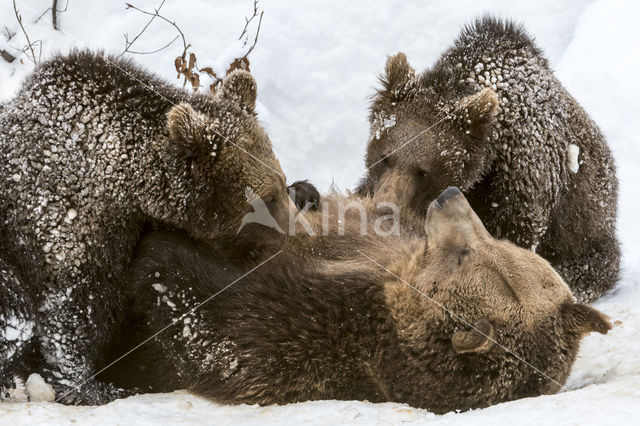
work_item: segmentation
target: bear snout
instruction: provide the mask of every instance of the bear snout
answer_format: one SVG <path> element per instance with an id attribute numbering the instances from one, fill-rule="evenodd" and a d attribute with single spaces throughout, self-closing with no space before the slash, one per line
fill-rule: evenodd
<path id="1" fill-rule="evenodd" d="M 442 192 L 429 206 L 425 223 L 426 234 L 431 244 L 444 246 L 451 245 L 461 248 L 472 246 L 477 242 L 491 240 L 492 238 L 458 187 L 449 187 Z"/>
<path id="2" fill-rule="evenodd" d="M 404 172 L 396 170 L 387 170 L 381 177 L 377 185 L 376 191 L 373 196 L 374 205 L 385 204 L 392 204 L 400 208 L 408 207 L 408 202 L 414 197 L 416 189 L 416 183 L 414 178 L 408 174 Z"/>

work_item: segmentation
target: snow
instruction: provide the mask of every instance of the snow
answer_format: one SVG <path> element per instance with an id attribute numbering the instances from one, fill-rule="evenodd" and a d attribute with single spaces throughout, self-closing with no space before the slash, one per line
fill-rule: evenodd
<path id="1" fill-rule="evenodd" d="M 151 286 L 157 291 L 157 292 L 162 293 L 166 292 L 167 288 L 167 287 L 161 284 L 157 283 L 156 283 Z"/>
<path id="2" fill-rule="evenodd" d="M 4 339 L 11 341 L 19 340 L 23 341 L 27 341 L 31 338 L 33 329 L 35 324 L 31 321 L 28 321 L 23 318 L 14 316 L 10 316 L 5 321 L 6 325 L 4 330 L 0 330 L 0 336 Z"/>
<path id="3" fill-rule="evenodd" d="M 568 160 L 569 170 L 574 174 L 578 172 L 579 168 L 579 160 L 578 160 L 580 149 L 576 144 L 570 144 L 568 148 Z"/>
<path id="4" fill-rule="evenodd" d="M 623 250 L 623 269 L 620 285 L 594 305 L 610 316 L 615 327 L 606 335 L 593 334 L 585 339 L 569 380 L 560 393 L 515 401 L 480 410 L 439 416 L 400 404 L 373 404 L 355 401 L 319 401 L 281 406 L 222 406 L 182 391 L 169 394 L 139 395 L 99 407 L 69 407 L 51 403 L 0 403 L 0 424 L 42 423 L 131 424 L 219 423 L 224 424 L 448 424 L 452 423 L 475 424 L 631 424 L 640 422 L 640 338 L 640 221 L 636 220 L 640 212 L 640 150 L 635 122 L 640 115 L 640 55 L 636 54 L 640 38 L 637 28 L 640 4 L 632 0 L 588 0 L 517 2 L 509 0 L 401 1 L 282 0 L 266 3 L 259 41 L 249 60 L 259 87 L 259 118 L 267 128 L 289 181 L 308 177 L 324 191 L 334 182 L 342 188 L 352 188 L 363 172 L 363 155 L 369 135 L 368 97 L 377 85 L 376 74 L 383 71 L 386 55 L 404 50 L 417 72 L 432 64 L 458 33 L 460 25 L 487 11 L 523 21 L 546 53 L 557 76 L 602 129 L 615 155 L 620 183 L 619 219 L 618 228 Z M 135 35 L 149 19 L 117 2 L 70 2 L 68 11 L 58 16 L 63 32 L 52 31 L 44 18 L 34 25 L 34 21 L 51 3 L 45 0 L 17 1 L 32 40 L 43 40 L 43 58 L 73 46 L 88 46 L 118 53 L 124 48 L 123 32 Z M 221 67 L 242 46 L 236 41 L 252 2 L 167 1 L 161 12 L 180 25 L 198 58 L 199 66 Z M 135 56 L 135 60 L 179 85 L 172 61 L 182 50 L 178 42 L 159 54 Z M 0 62 L 0 101 L 8 101 L 32 66 L 24 56 L 24 64 Z M 136 44 L 138 50 L 155 50 L 175 37 L 168 23 L 154 22 Z M 15 53 L 10 47 L 25 44 L 8 1 L 0 10 L 0 25 L 18 33 L 9 43 L 0 34 L 0 48 Z M 160 1 L 133 1 L 137 7 L 151 11 Z M 579 151 L 569 152 L 568 159 L 577 172 Z"/>
<path id="5" fill-rule="evenodd" d="M 55 393 L 52 387 L 44 381 L 44 380 L 38 373 L 32 373 L 28 378 L 25 385 L 25 389 L 30 401 L 35 402 L 50 402 L 54 401 L 55 397 Z"/>

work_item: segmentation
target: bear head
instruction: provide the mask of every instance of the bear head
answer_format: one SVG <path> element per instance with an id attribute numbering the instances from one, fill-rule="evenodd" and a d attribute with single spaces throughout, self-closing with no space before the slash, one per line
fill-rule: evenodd
<path id="1" fill-rule="evenodd" d="M 380 79 L 383 86 L 373 98 L 370 110 L 371 131 L 365 159 L 368 174 L 358 190 L 361 195 L 372 195 L 376 201 L 394 203 L 401 208 L 408 207 L 424 214 L 430 203 L 442 190 L 451 185 L 456 185 L 465 191 L 481 178 L 488 169 L 492 160 L 492 151 L 489 146 L 488 140 L 495 118 L 498 102 L 496 94 L 490 89 L 460 93 L 460 88 L 452 88 L 445 78 L 428 72 L 418 77 L 402 52 L 388 58 L 385 74 Z"/>
<path id="2" fill-rule="evenodd" d="M 172 189 L 168 192 L 175 195 L 174 204 L 179 213 L 169 218 L 168 222 L 186 230 L 197 238 L 229 238 L 235 241 L 245 239 L 253 243 L 269 241 L 287 232 L 289 215 L 298 213 L 295 206 L 289 197 L 284 174 L 272 148 L 271 141 L 257 120 L 255 110 L 257 87 L 253 78 L 247 71 L 234 71 L 226 77 L 216 97 L 199 95 L 196 102 L 184 102 L 173 106 L 167 114 L 168 138 L 163 141 L 169 154 L 164 156 L 170 177 L 165 184 Z"/>
<path id="3" fill-rule="evenodd" d="M 565 383 L 577 353 L 580 340 L 590 332 L 606 333 L 612 326 L 604 314 L 587 305 L 576 303 L 568 286 L 544 259 L 532 252 L 491 237 L 458 188 L 449 188 L 429 205 L 426 220 L 426 248 L 422 257 L 416 261 L 411 273 L 404 272 L 405 280 L 387 282 L 385 290 L 386 299 L 405 353 L 413 360 L 407 372 L 407 383 L 412 383 L 402 401 L 438 412 L 481 407 L 513 399 L 555 392 Z"/>

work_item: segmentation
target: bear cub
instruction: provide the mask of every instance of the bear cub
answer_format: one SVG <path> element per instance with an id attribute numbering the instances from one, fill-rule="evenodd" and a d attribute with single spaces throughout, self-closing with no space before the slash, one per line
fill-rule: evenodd
<path id="1" fill-rule="evenodd" d="M 450 185 L 458 185 L 492 234 L 534 251 L 549 261 L 565 280 L 579 301 L 592 301 L 614 286 L 619 276 L 620 252 L 616 232 L 617 198 L 618 185 L 613 157 L 604 137 L 594 122 L 555 77 L 541 51 L 522 28 L 508 21 L 485 17 L 464 29 L 451 48 L 446 51 L 432 68 L 417 75 L 402 52 L 388 59 L 381 88 L 373 98 L 370 109 L 371 134 L 366 153 L 367 174 L 358 188 L 358 194 L 373 196 L 376 201 L 395 202 L 399 207 L 424 215 L 433 197 Z"/>
<path id="2" fill-rule="evenodd" d="M 251 210 L 247 194 L 261 198 L 277 222 L 285 229 L 290 212 L 297 210 L 288 196 L 285 179 L 268 136 L 256 120 L 255 107 L 257 92 L 255 80 L 244 70 L 227 75 L 217 96 L 194 94 L 174 87 L 126 60 L 86 51 L 76 51 L 41 64 L 25 81 L 17 96 L 3 105 L 0 115 L 0 144 L 3 149 L 0 171 L 0 221 L 12 238 L 3 238 L 0 253 L 24 253 L 33 268 L 22 268 L 9 274 L 3 264 L 2 281 L 11 284 L 0 288 L 0 301 L 11 301 L 0 306 L 0 329 L 5 331 L 18 311 L 21 324 L 33 324 L 44 363 L 43 376 L 54 386 L 59 402 L 97 404 L 121 395 L 120 391 L 96 382 L 92 375 L 124 313 L 125 278 L 142 231 L 156 228 L 185 230 L 192 238 L 222 240 L 229 246 L 236 242 L 255 248 L 278 237 L 276 232 L 251 223 L 236 236 L 243 216 Z M 0 366 L 13 365 L 19 350 L 0 353 Z M 14 372 L 2 368 L 0 382 L 6 382 Z"/>

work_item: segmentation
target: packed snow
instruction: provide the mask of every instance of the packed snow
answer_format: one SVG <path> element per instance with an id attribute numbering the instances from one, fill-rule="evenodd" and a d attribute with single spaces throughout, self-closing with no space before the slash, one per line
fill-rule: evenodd
<path id="1" fill-rule="evenodd" d="M 568 148 L 568 156 L 569 170 L 574 174 L 579 171 L 579 154 L 580 150 L 578 146 L 574 144 L 570 144 Z"/>
<path id="2" fill-rule="evenodd" d="M 410 0 L 400 1 L 282 0 L 263 4 L 265 11 L 257 46 L 248 59 L 259 86 L 259 116 L 268 130 L 289 181 L 307 178 L 326 191 L 332 182 L 341 188 L 352 188 L 364 171 L 363 155 L 369 135 L 368 98 L 376 86 L 376 75 L 383 71 L 386 55 L 403 50 L 418 72 L 433 63 L 455 38 L 461 25 L 486 12 L 523 21 L 546 53 L 557 76 L 603 130 L 615 155 L 620 183 L 619 234 L 623 247 L 623 272 L 618 288 L 594 304 L 612 318 L 613 328 L 607 335 L 593 334 L 585 339 L 569 380 L 560 393 L 514 401 L 479 410 L 441 416 L 400 404 L 374 404 L 356 401 L 319 401 L 281 406 L 222 406 L 181 391 L 169 394 L 139 395 L 99 407 L 73 407 L 44 402 L 0 403 L 0 424 L 76 423 L 81 424 L 265 424 L 447 424 L 451 423 L 476 424 L 631 424 L 640 422 L 640 338 L 640 194 L 640 146 L 637 142 L 636 120 L 640 115 L 640 55 L 636 54 L 640 39 L 636 21 L 640 13 L 640 4 L 633 0 L 563 1 L 458 0 L 449 2 Z M 57 14 L 61 31 L 51 30 L 50 13 L 35 21 L 52 3 L 47 0 L 16 0 L 30 39 L 42 41 L 42 59 L 73 46 L 101 49 L 118 54 L 124 50 L 124 32 L 132 39 L 150 19 L 117 1 L 70 2 L 67 12 Z M 210 65 L 217 72 L 239 51 L 247 48 L 237 41 L 253 1 L 217 2 L 167 0 L 160 12 L 178 24 L 197 55 L 199 67 Z M 32 66 L 26 55 L 10 64 L 0 58 L 0 103 L 11 98 Z M 183 51 L 180 40 L 156 54 L 132 55 L 136 61 L 179 85 L 172 60 Z M 0 48 L 15 55 L 25 43 L 9 0 L 4 0 L 0 9 Z M 167 44 L 177 35 L 171 25 L 156 19 L 134 45 L 137 51 L 152 51 Z M 152 11 L 161 1 L 132 1 L 139 8 Z M 580 152 L 568 152 L 569 165 L 579 170 Z M 46 388 L 34 377 L 30 392 L 46 392 Z M 249 31 L 249 44 L 257 23 L 255 19 Z M 4 28 L 15 35 L 7 42 Z M 75 212 L 68 212 L 67 218 L 73 222 Z M 26 395 L 16 392 L 16 399 L 24 399 Z"/>
<path id="3" fill-rule="evenodd" d="M 28 378 L 25 384 L 25 391 L 28 396 L 28 400 L 34 402 L 50 402 L 54 401 L 55 397 L 55 392 L 51 385 L 47 384 L 41 376 L 36 373 L 32 373 Z"/>

